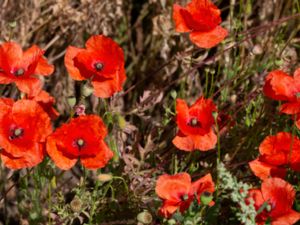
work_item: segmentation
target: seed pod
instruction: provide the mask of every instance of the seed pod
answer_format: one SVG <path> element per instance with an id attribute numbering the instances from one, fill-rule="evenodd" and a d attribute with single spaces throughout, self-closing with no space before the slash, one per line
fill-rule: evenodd
<path id="1" fill-rule="evenodd" d="M 152 216 L 148 211 L 144 211 L 140 213 L 137 215 L 137 220 L 143 224 L 150 224 L 152 221 Z"/>
<path id="2" fill-rule="evenodd" d="M 70 203 L 70 206 L 73 212 L 77 212 L 77 213 L 81 211 L 82 207 L 82 202 L 76 195 Z"/>

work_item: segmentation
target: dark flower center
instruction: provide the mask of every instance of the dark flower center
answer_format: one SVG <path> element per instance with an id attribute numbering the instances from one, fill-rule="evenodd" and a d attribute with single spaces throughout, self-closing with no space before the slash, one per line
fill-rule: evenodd
<path id="1" fill-rule="evenodd" d="M 103 63 L 99 62 L 97 62 L 94 64 L 94 68 L 98 71 L 101 71 L 102 70 L 104 66 Z"/>
<path id="2" fill-rule="evenodd" d="M 24 74 L 25 72 L 26 71 L 22 68 L 20 68 L 14 72 L 15 77 L 16 76 L 20 76 Z"/>
<path id="3" fill-rule="evenodd" d="M 190 197 L 186 194 L 180 196 L 181 201 L 187 201 L 189 198 Z"/>
<path id="4" fill-rule="evenodd" d="M 188 123 L 189 126 L 193 127 L 197 127 L 197 128 L 201 127 L 201 123 L 199 122 L 197 118 L 192 118 Z"/>
<path id="5" fill-rule="evenodd" d="M 24 129 L 20 128 L 15 128 L 17 129 L 12 129 L 11 131 L 11 135 L 9 137 L 10 140 L 13 140 L 22 136 L 24 132 Z"/>
<path id="6" fill-rule="evenodd" d="M 82 139 L 80 138 L 76 140 L 76 145 L 80 151 L 84 146 L 85 144 L 85 141 Z"/>
<path id="7" fill-rule="evenodd" d="M 210 197 L 211 195 L 211 193 L 207 191 L 205 191 L 201 194 L 206 197 Z"/>

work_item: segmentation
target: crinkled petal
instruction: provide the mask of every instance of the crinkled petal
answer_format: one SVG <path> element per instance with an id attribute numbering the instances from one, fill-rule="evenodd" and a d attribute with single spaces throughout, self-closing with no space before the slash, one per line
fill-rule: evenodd
<path id="1" fill-rule="evenodd" d="M 7 42 L 0 45 L 0 68 L 7 72 L 8 73 L 10 73 L 11 69 L 15 68 L 13 67 L 18 67 L 21 62 L 22 64 L 23 53 L 22 49 L 20 45 L 14 42 Z"/>
<path id="2" fill-rule="evenodd" d="M 189 174 L 187 173 L 177 173 L 179 174 L 171 175 L 165 174 L 159 177 L 156 183 L 155 191 L 158 196 L 163 199 L 168 200 L 175 202 L 179 202 L 181 201 L 180 197 L 186 194 L 187 195 L 189 194 L 191 187 L 191 178 Z"/>
<path id="3" fill-rule="evenodd" d="M 101 141 L 99 144 L 99 148 L 101 149 L 97 155 L 93 157 L 89 157 L 81 158 L 81 164 L 85 167 L 89 169 L 97 169 L 105 167 L 113 156 L 113 152 L 112 152 L 104 141 Z"/>
<path id="4" fill-rule="evenodd" d="M 9 84 L 14 82 L 14 79 L 8 76 L 4 73 L 0 72 L 0 84 Z"/>
<path id="5" fill-rule="evenodd" d="M 178 32 L 187 32 L 191 31 L 188 27 L 186 23 L 184 18 L 181 13 L 181 10 L 185 10 L 184 8 L 177 4 L 174 4 L 173 7 L 173 19 L 175 23 L 175 30 Z"/>
<path id="6" fill-rule="evenodd" d="M 295 197 L 295 191 L 292 185 L 288 183 L 284 180 L 280 178 L 271 178 L 264 180 L 261 186 L 262 194 L 264 199 L 270 203 L 274 208 L 271 210 L 270 214 L 272 218 L 279 217 L 284 215 L 288 213 L 292 207 Z"/>
<path id="7" fill-rule="evenodd" d="M 300 213 L 293 210 L 289 210 L 287 213 L 282 216 L 278 217 L 274 220 L 272 221 L 272 225 L 290 225 L 295 224 L 299 219 L 300 221 Z"/>
<path id="8" fill-rule="evenodd" d="M 39 57 L 41 58 L 39 60 L 36 68 L 34 74 L 39 75 L 46 76 L 51 75 L 54 71 L 54 66 L 48 63 L 47 59 L 43 57 Z"/>
<path id="9" fill-rule="evenodd" d="M 215 46 L 225 39 L 224 38 L 228 35 L 228 31 L 220 26 L 218 26 L 214 29 L 206 32 L 195 31 L 190 33 L 190 38 L 192 42 L 196 45 L 201 48 L 211 48 Z"/>
<path id="10" fill-rule="evenodd" d="M 94 88 L 94 95 L 101 98 L 106 98 L 110 97 L 115 94 L 115 93 L 120 91 L 123 89 L 123 85 L 126 79 L 125 70 L 124 68 L 120 68 L 120 70 L 115 76 L 113 79 L 97 78 L 95 78 L 92 82 L 92 84 Z"/>
<path id="11" fill-rule="evenodd" d="M 159 210 L 159 213 L 166 218 L 172 217 L 170 216 L 176 212 L 176 211 L 180 206 L 178 202 L 174 202 L 166 200 L 163 204 Z"/>
<path id="12" fill-rule="evenodd" d="M 37 95 L 42 89 L 42 82 L 37 78 L 27 78 L 25 79 L 21 79 L 15 80 L 16 85 L 20 91 L 25 93 L 31 96 Z"/>
<path id="13" fill-rule="evenodd" d="M 210 132 L 204 135 L 192 135 L 191 137 L 194 143 L 194 149 L 197 149 L 201 151 L 207 151 L 212 149 L 215 148 L 217 141 L 217 137 L 213 130 L 214 129 L 210 129 Z"/>
<path id="14" fill-rule="evenodd" d="M 39 147 L 28 150 L 27 151 L 31 153 L 29 154 L 24 154 L 24 156 L 19 157 L 15 157 L 8 153 L 4 150 L 0 153 L 1 157 L 1 159 L 6 167 L 10 168 L 11 169 L 17 169 L 28 168 L 33 167 L 37 165 L 43 161 L 45 154 L 44 149 L 43 151 L 43 147 L 40 143 Z"/>
<path id="15" fill-rule="evenodd" d="M 213 181 L 212 178 L 211 173 L 207 174 L 196 181 L 192 183 L 192 194 L 194 195 L 196 192 L 198 199 L 199 203 L 200 202 L 200 198 L 203 193 L 206 192 L 213 193 L 215 190 L 215 186 Z"/>
<path id="16" fill-rule="evenodd" d="M 256 159 L 250 162 L 249 163 L 250 168 L 255 175 L 256 176 L 263 180 L 264 180 L 270 177 L 277 177 L 284 178 L 286 173 L 286 169 L 284 168 L 279 168 L 266 163 L 262 162 L 258 159 Z"/>
<path id="17" fill-rule="evenodd" d="M 296 97 L 294 95 L 296 91 L 295 88 L 295 83 L 293 78 L 287 74 L 280 70 L 275 70 L 270 72 L 267 76 L 265 80 L 265 84 L 263 89 L 266 96 L 275 100 L 292 100 Z"/>
<path id="18" fill-rule="evenodd" d="M 63 170 L 67 170 L 71 168 L 76 164 L 77 160 L 77 158 L 69 158 L 64 155 L 57 147 L 56 143 L 56 139 L 52 136 L 49 136 L 47 140 L 47 143 L 46 148 L 47 152 L 50 157 L 54 162 L 56 166 Z"/>
<path id="19" fill-rule="evenodd" d="M 180 132 L 178 132 L 178 133 L 175 137 L 172 142 L 178 149 L 186 151 L 191 151 L 195 150 L 194 147 L 194 143 L 191 137 L 189 136 L 187 136 Z"/>
<path id="20" fill-rule="evenodd" d="M 73 46 L 69 46 L 66 51 L 65 57 L 64 60 L 65 65 L 70 76 L 75 80 L 85 80 L 86 78 L 81 75 L 79 70 L 74 64 L 74 59 L 77 55 L 79 52 L 83 51 L 83 49 L 74 47 Z"/>
<path id="21" fill-rule="evenodd" d="M 289 103 L 282 104 L 280 108 L 280 112 L 287 114 L 291 114 L 291 115 L 300 113 L 300 102 L 287 102 Z"/>

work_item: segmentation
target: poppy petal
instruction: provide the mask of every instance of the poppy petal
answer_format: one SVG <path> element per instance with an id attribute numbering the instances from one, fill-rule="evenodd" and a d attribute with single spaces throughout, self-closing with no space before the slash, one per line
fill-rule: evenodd
<path id="1" fill-rule="evenodd" d="M 291 143 L 292 139 L 292 135 L 290 133 L 286 132 L 280 132 L 275 135 L 271 135 L 266 137 L 262 142 L 259 147 L 259 152 L 263 155 L 273 155 L 280 152 L 278 150 L 285 152 L 290 152 Z"/>
<path id="2" fill-rule="evenodd" d="M 50 117 L 53 121 L 54 120 L 59 116 L 59 114 L 55 109 L 53 106 L 54 102 L 55 104 L 55 99 L 47 92 L 43 90 L 37 95 L 35 96 L 28 96 L 28 98 L 33 100 L 39 103 L 39 104 Z"/>
<path id="3" fill-rule="evenodd" d="M 97 155 L 93 157 L 81 157 L 81 164 L 85 167 L 89 169 L 97 169 L 105 167 L 108 162 L 113 156 L 113 152 L 112 152 L 104 141 L 102 141 L 99 143 L 99 147 L 101 150 Z"/>
<path id="4" fill-rule="evenodd" d="M 300 221 L 300 213 L 293 210 L 289 210 L 287 213 L 282 216 L 278 217 L 273 221 L 272 220 L 272 225 L 290 225 L 295 224 L 299 219 Z"/>
<path id="5" fill-rule="evenodd" d="M 166 200 L 163 204 L 159 210 L 159 213 L 166 218 L 169 218 L 172 214 L 176 212 L 176 211 L 179 207 L 178 203 L 176 201 L 175 203 L 171 201 Z"/>
<path id="6" fill-rule="evenodd" d="M 218 26 L 212 30 L 204 32 L 197 31 L 193 32 L 190 33 L 190 38 L 192 42 L 196 45 L 201 48 L 211 48 L 215 46 L 225 39 L 224 38 L 228 35 L 228 31 L 220 26 Z"/>
<path id="7" fill-rule="evenodd" d="M 176 118 L 177 124 L 179 128 L 183 133 L 187 135 L 188 133 L 185 132 L 185 131 L 187 127 L 187 122 L 189 119 L 189 108 L 187 104 L 184 100 L 180 99 L 176 99 Z"/>
<path id="8" fill-rule="evenodd" d="M 47 137 L 52 133 L 52 128 L 51 121 L 48 115 L 43 109 L 36 101 L 23 99 L 18 101 L 14 103 L 12 111 L 12 115 L 16 118 L 25 115 L 29 118 L 33 120 L 35 122 L 31 123 L 35 126 L 35 133 L 37 133 L 33 136 L 41 142 L 45 142 Z"/>
<path id="9" fill-rule="evenodd" d="M 33 45 L 23 53 L 23 59 L 22 57 L 23 63 L 23 65 L 29 70 L 33 70 L 32 73 L 35 70 L 40 59 L 44 53 L 44 51 L 37 46 L 35 45 Z M 30 67 L 32 68 L 29 68 Z"/>
<path id="10" fill-rule="evenodd" d="M 18 66 L 22 61 L 23 53 L 23 51 L 20 45 L 14 42 L 7 42 L 0 45 L 0 68 L 7 72 L 8 73 L 10 73 L 11 69 Z"/>
<path id="11" fill-rule="evenodd" d="M 194 143 L 194 149 L 198 149 L 202 151 L 207 151 L 212 149 L 216 147 L 215 146 L 217 142 L 217 136 L 214 132 L 213 129 L 210 129 L 210 132 L 204 135 L 192 135 L 191 137 Z"/>
<path id="12" fill-rule="evenodd" d="M 93 79 L 92 84 L 94 88 L 94 95 L 101 98 L 106 98 L 110 97 L 114 95 L 114 93 L 121 91 L 123 89 L 123 85 L 126 79 L 125 70 L 124 68 L 120 68 L 122 69 L 117 73 L 113 79 L 107 79 L 99 77 Z"/>
<path id="13" fill-rule="evenodd" d="M 0 72 L 0 84 L 9 84 L 14 82 L 14 79 L 10 78 L 3 73 Z"/>
<path id="14" fill-rule="evenodd" d="M 37 95 L 42 89 L 42 82 L 37 78 L 27 78 L 25 79 L 21 79 L 15 80 L 16 85 L 20 91 L 25 93 L 31 96 Z"/>
<path id="15" fill-rule="evenodd" d="M 194 149 L 194 144 L 193 139 L 189 136 L 185 136 L 183 133 L 179 132 L 178 133 L 172 141 L 172 142 L 178 149 L 186 151 L 193 151 Z"/>
<path id="16" fill-rule="evenodd" d="M 25 154 L 24 156 L 20 157 L 15 157 L 8 153 L 4 150 L 0 153 L 1 157 L 1 159 L 6 167 L 10 168 L 11 169 L 17 169 L 28 168 L 33 167 L 37 165 L 43 161 L 45 154 L 44 149 L 43 151 L 43 147 L 40 143 L 39 147 L 28 150 L 28 149 L 26 150 L 30 152 L 30 154 Z"/>
<path id="17" fill-rule="evenodd" d="M 189 174 L 187 173 L 177 173 L 179 174 L 171 175 L 165 174 L 159 177 L 156 183 L 156 185 L 155 189 L 156 193 L 160 198 L 168 200 L 175 202 L 179 202 L 181 201 L 180 197 L 186 194 L 189 194 L 191 186 L 191 178 Z"/>
<path id="18" fill-rule="evenodd" d="M 81 75 L 79 70 L 74 64 L 74 60 L 73 60 L 77 55 L 79 52 L 83 51 L 83 49 L 74 47 L 73 46 L 69 46 L 66 51 L 65 57 L 64 60 L 65 65 L 70 76 L 75 80 L 79 80 L 79 81 L 87 79 Z"/>
<path id="19" fill-rule="evenodd" d="M 269 201 L 270 204 L 275 207 L 271 210 L 270 214 L 272 218 L 280 217 L 281 216 L 285 214 L 289 213 L 289 211 L 292 207 L 294 201 L 295 195 L 295 191 L 292 185 L 280 178 L 271 178 L 264 180 L 261 186 L 262 194 L 265 201 Z"/>
<path id="20" fill-rule="evenodd" d="M 280 108 L 280 112 L 287 114 L 296 114 L 300 113 L 300 102 L 287 102 L 289 103 L 282 104 Z"/>
<path id="21" fill-rule="evenodd" d="M 284 178 L 286 174 L 286 169 L 284 168 L 278 168 L 269 164 L 262 162 L 259 160 L 257 159 L 250 162 L 249 163 L 250 168 L 255 175 L 256 176 L 263 180 L 268 178 L 271 177 L 277 177 Z"/>
<path id="22" fill-rule="evenodd" d="M 42 89 L 42 82 L 37 78 L 27 78 L 25 79 L 21 79 L 15 80 L 16 85 L 20 91 L 25 93 L 29 95 L 37 95 Z"/>
<path id="23" fill-rule="evenodd" d="M 36 68 L 34 74 L 45 76 L 51 75 L 54 71 L 54 66 L 48 63 L 47 59 L 43 58 L 45 57 L 40 57 L 40 59 L 39 60 Z"/>
<path id="24" fill-rule="evenodd" d="M 264 200 L 261 190 L 255 189 L 250 189 L 248 192 L 249 198 L 252 198 L 254 202 L 254 205 L 257 211 L 265 202 L 265 198 Z"/>
<path id="25" fill-rule="evenodd" d="M 46 150 L 50 157 L 54 162 L 56 166 L 63 170 L 67 170 L 71 168 L 76 164 L 77 160 L 77 158 L 69 158 L 64 155 L 61 151 L 59 151 L 57 147 L 55 138 L 51 136 L 49 136 L 47 140 Z"/>
<path id="26" fill-rule="evenodd" d="M 291 99 L 291 100 L 295 98 L 294 93 L 295 95 L 295 89 L 294 80 L 292 77 L 280 70 L 275 70 L 270 72 L 267 76 L 265 80 L 265 84 L 263 90 L 265 95 L 275 100 L 287 100 Z"/>
<path id="27" fill-rule="evenodd" d="M 202 177 L 196 181 L 192 183 L 192 194 L 194 195 L 196 193 L 198 198 L 198 202 L 200 202 L 200 198 L 202 194 L 202 193 L 207 192 L 213 193 L 215 190 L 215 186 L 210 173 Z"/>
<path id="28" fill-rule="evenodd" d="M 187 32 L 191 31 L 188 27 L 186 23 L 184 18 L 181 13 L 181 10 L 185 10 L 184 8 L 177 4 L 174 4 L 173 7 L 173 19 L 175 23 L 175 30 L 178 32 Z"/>

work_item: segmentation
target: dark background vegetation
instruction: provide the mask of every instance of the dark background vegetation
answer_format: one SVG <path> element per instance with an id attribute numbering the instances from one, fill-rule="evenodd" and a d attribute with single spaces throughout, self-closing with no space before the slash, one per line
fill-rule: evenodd
<path id="1" fill-rule="evenodd" d="M 56 108 L 61 115 L 55 123 L 56 127 L 68 119 L 72 110 L 69 100 L 75 96 L 77 103 L 86 105 L 86 113 L 96 113 L 103 117 L 111 132 L 107 141 L 116 154 L 110 165 L 100 172 L 110 173 L 123 179 L 115 179 L 107 184 L 99 185 L 98 180 L 99 171 L 85 171 L 78 165 L 70 171 L 59 171 L 48 158 L 38 168 L 16 171 L 12 171 L 1 165 L 0 172 L 0 224 L 136 224 L 136 215 L 145 209 L 153 215 L 153 224 L 162 224 L 157 212 L 160 202 L 154 192 L 155 182 L 158 175 L 165 173 L 188 172 L 197 178 L 209 172 L 215 175 L 216 169 L 216 151 L 186 153 L 175 148 L 171 142 L 176 133 L 176 125 L 174 120 L 175 106 L 175 99 L 179 97 L 191 103 L 201 95 L 212 98 L 217 105 L 220 113 L 230 115 L 222 119 L 221 146 L 221 159 L 230 171 L 241 181 L 258 186 L 260 181 L 250 172 L 247 163 L 258 155 L 258 146 L 265 136 L 281 131 L 291 129 L 292 123 L 289 117 L 277 113 L 276 104 L 262 95 L 262 87 L 266 74 L 271 70 L 280 68 L 291 74 L 299 65 L 299 51 L 300 47 L 299 24 L 300 2 L 297 0 L 248 0 L 214 1 L 222 11 L 223 26 L 229 30 L 229 37 L 217 47 L 209 50 L 199 49 L 190 42 L 187 34 L 176 34 L 172 21 L 172 0 L 0 0 L 0 42 L 14 40 L 22 45 L 25 49 L 35 43 L 46 50 L 45 55 L 56 68 L 53 75 L 46 78 L 44 88 L 56 98 Z M 74 82 L 68 75 L 64 66 L 64 50 L 70 45 L 83 47 L 86 40 L 93 34 L 103 34 L 113 38 L 123 48 L 125 55 L 127 80 L 124 87 L 124 91 L 107 100 L 98 99 L 92 95 L 82 99 L 83 82 Z M 224 200 L 221 204 L 218 220 L 225 224 L 240 224 L 234 220 L 234 212 L 228 206 L 231 200 Z M 2 96 L 16 98 L 20 96 L 14 85 L 0 85 Z M 81 203 L 79 212 L 75 212 L 70 203 L 78 195 Z M 181 0 L 175 2 L 184 5 L 186 1 Z"/>

